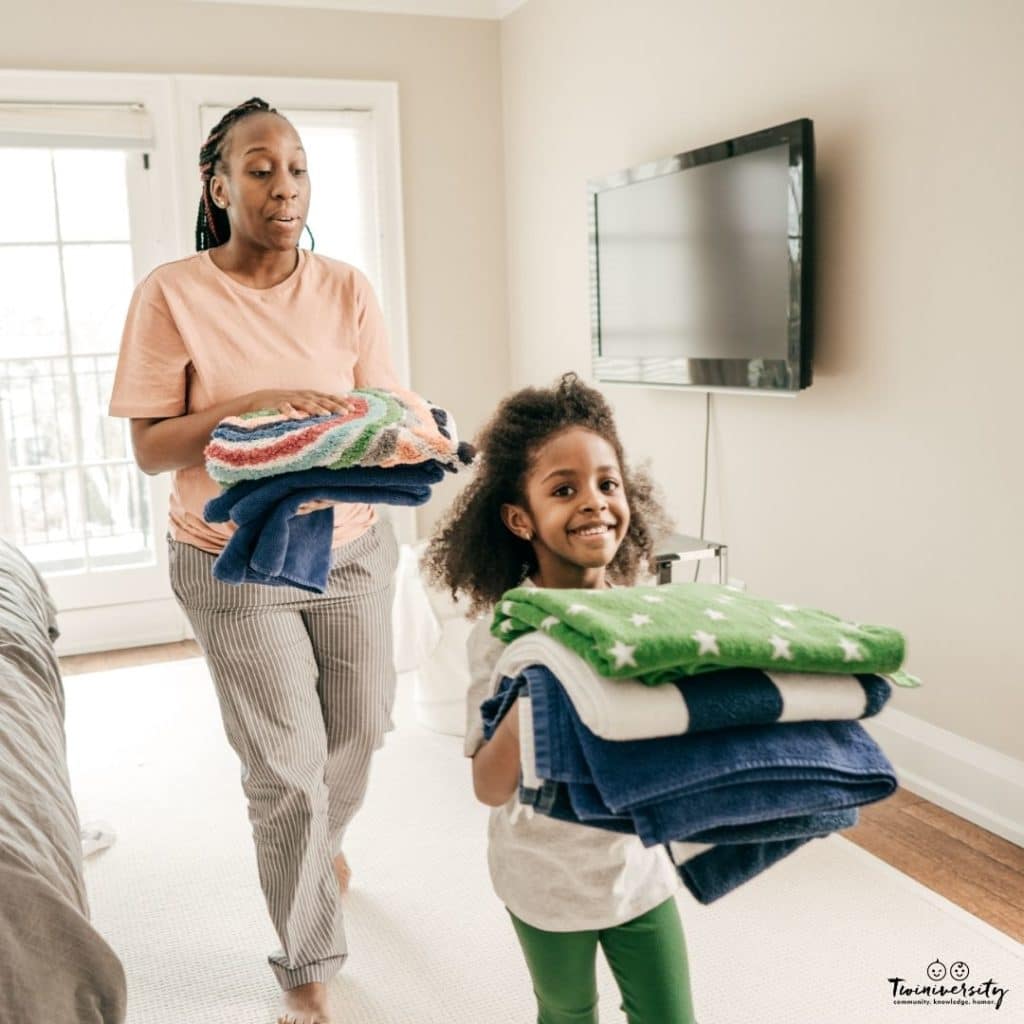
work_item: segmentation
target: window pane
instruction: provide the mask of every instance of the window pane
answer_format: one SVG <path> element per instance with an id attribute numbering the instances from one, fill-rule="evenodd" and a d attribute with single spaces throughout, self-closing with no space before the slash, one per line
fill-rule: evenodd
<path id="1" fill-rule="evenodd" d="M 79 245 L 64 247 L 63 255 L 68 313 L 73 351 L 77 353 L 94 352 L 117 352 L 133 287 L 132 258 L 130 244 Z"/>
<path id="2" fill-rule="evenodd" d="M 0 248 L 0 281 L 4 282 L 0 294 L 0 359 L 23 356 L 55 355 L 64 353 L 64 319 L 57 246 L 12 246 Z"/>
<path id="3" fill-rule="evenodd" d="M 88 544 L 91 566 L 96 567 L 148 563 L 153 561 L 146 490 L 141 476 L 132 463 L 113 466 L 91 467 L 85 471 Z"/>
<path id="4" fill-rule="evenodd" d="M 77 471 L 11 473 L 12 516 L 16 542 L 39 568 L 51 571 L 81 569 L 86 566 Z"/>
<path id="5" fill-rule="evenodd" d="M 73 359 L 74 379 L 79 405 L 82 434 L 81 440 L 82 458 L 87 461 L 133 458 L 130 445 L 129 420 L 109 418 L 106 413 L 112 388 L 117 356 L 112 354 L 104 356 L 78 356 Z"/>
<path id="6" fill-rule="evenodd" d="M 301 120 L 295 125 L 302 138 L 307 155 L 312 187 L 312 194 L 308 222 L 315 235 L 317 251 L 365 269 L 369 256 L 365 242 L 369 197 L 362 195 L 362 176 L 360 172 L 358 140 L 356 136 L 335 130 L 326 125 L 303 124 Z"/>
<path id="7" fill-rule="evenodd" d="M 127 241 L 130 237 L 126 180 L 126 153 L 122 151 L 88 150 L 56 150 L 54 154 L 61 236 L 64 241 L 95 241 L 108 240 Z M 135 159 L 142 159 L 141 154 L 134 154 Z"/>
<path id="8" fill-rule="evenodd" d="M 0 223 L 0 448 L 0 520 L 32 561 L 45 573 L 78 573 L 155 564 L 148 482 L 134 465 L 128 421 L 106 417 L 123 325 L 134 283 L 128 200 L 128 177 L 135 174 L 136 152 L 81 150 L 16 150 L 0 148 L 0 183 L 16 199 Z"/>
<path id="9" fill-rule="evenodd" d="M 0 194 L 10 197 L 17 197 L 16 201 L 5 204 L 4 215 L 0 220 L 0 242 L 51 242 L 56 240 L 56 221 L 50 151 L 14 148 L 1 148 L 0 156 Z"/>
<path id="10" fill-rule="evenodd" d="M 64 359 L 40 360 L 0 361 L 0 393 L 4 396 L 2 429 L 8 464 L 11 469 L 36 467 L 73 462 L 75 457 L 70 385 L 66 363 Z"/>

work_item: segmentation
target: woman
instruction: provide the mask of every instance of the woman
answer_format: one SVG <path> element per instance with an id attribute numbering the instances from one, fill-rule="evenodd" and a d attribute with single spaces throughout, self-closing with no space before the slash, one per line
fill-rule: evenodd
<path id="1" fill-rule="evenodd" d="M 380 310 L 366 278 L 352 267 L 297 248 L 311 197 L 305 154 L 293 125 L 258 98 L 232 109 L 215 127 L 199 155 L 203 187 L 196 230 L 197 255 L 158 267 L 136 288 L 127 317 L 109 414 L 129 418 L 136 459 L 144 473 L 173 472 L 169 535 L 171 585 L 201 644 L 217 691 L 227 737 L 240 758 L 262 887 L 282 948 L 269 957 L 290 1011 L 281 1021 L 328 1024 L 327 983 L 347 957 L 338 890 L 345 891 L 350 873 L 340 846 L 345 829 L 363 799 L 372 754 L 388 729 L 395 688 L 390 613 L 397 550 L 393 535 L 367 504 L 334 506 L 333 558 L 327 591 L 320 596 L 286 586 L 228 585 L 212 577 L 211 566 L 234 527 L 203 522 L 202 506 L 220 491 L 203 468 L 203 449 L 219 419 L 253 410 L 275 407 L 298 417 L 344 411 L 352 387 L 397 387 Z"/>

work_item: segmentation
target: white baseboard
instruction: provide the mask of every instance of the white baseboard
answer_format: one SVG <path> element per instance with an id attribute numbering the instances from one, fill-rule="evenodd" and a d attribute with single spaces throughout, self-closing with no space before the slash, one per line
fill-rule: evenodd
<path id="1" fill-rule="evenodd" d="M 124 648 L 174 642 L 190 638 L 192 634 L 189 624 L 173 598 L 81 609 L 59 610 L 57 620 L 60 636 L 55 644 L 56 653 L 61 656 L 116 650 Z"/>
<path id="2" fill-rule="evenodd" d="M 901 784 L 914 793 L 1024 848 L 1024 762 L 895 709 L 887 708 L 876 717 L 861 722 L 883 749 L 895 768 Z"/>

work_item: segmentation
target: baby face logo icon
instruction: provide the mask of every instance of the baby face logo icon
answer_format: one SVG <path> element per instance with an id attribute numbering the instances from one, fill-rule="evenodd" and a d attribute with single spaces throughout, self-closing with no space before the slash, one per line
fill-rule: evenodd
<path id="1" fill-rule="evenodd" d="M 946 976 L 947 970 L 945 965 L 937 959 L 928 965 L 926 969 L 927 976 L 933 981 L 940 981 Z"/>
<path id="2" fill-rule="evenodd" d="M 963 981 L 969 976 L 969 967 L 964 961 L 957 961 L 950 965 L 949 971 L 950 977 L 957 981 Z"/>

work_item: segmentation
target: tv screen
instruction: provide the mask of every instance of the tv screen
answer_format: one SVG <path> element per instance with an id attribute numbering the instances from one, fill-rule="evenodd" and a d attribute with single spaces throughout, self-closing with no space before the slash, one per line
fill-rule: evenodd
<path id="1" fill-rule="evenodd" d="M 601 381 L 714 389 L 793 393 L 811 384 L 812 321 L 813 129 L 811 120 L 803 119 L 589 181 L 592 332 L 595 377 Z"/>

